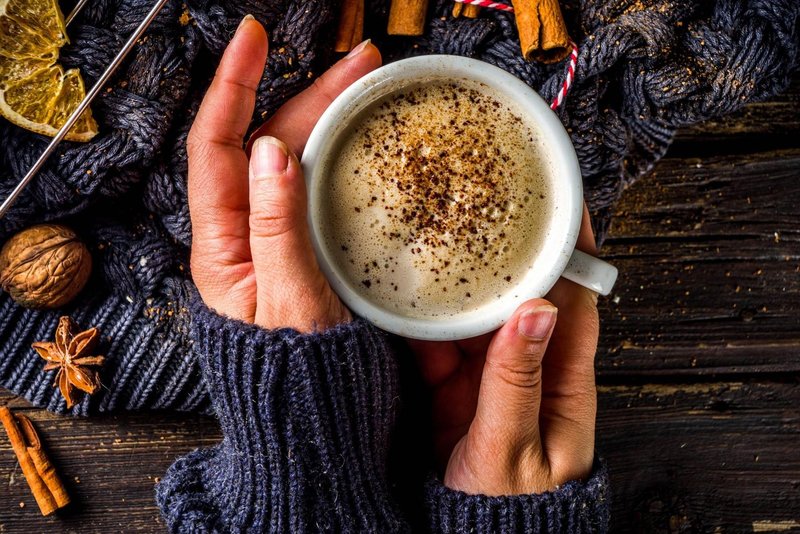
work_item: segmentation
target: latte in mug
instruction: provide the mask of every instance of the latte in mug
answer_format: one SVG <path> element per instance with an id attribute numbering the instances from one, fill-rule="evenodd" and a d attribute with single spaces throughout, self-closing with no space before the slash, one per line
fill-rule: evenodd
<path id="1" fill-rule="evenodd" d="M 325 164 L 323 189 L 326 194 L 313 216 L 319 218 L 319 227 L 334 266 L 357 293 L 381 306 L 408 317 L 439 320 L 473 312 L 513 290 L 541 252 L 554 208 L 553 174 L 541 135 L 515 103 L 504 100 L 499 93 L 479 82 L 467 80 L 441 80 L 410 86 L 380 99 L 362 111 L 350 125 Z"/>

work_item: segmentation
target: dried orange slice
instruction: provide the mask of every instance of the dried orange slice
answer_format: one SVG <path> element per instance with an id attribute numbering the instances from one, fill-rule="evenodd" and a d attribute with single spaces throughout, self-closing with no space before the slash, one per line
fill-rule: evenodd
<path id="1" fill-rule="evenodd" d="M 80 73 L 77 69 L 64 70 L 57 62 L 59 49 L 67 42 L 67 37 L 63 14 L 55 0 L 0 0 L 0 114 L 14 124 L 43 135 L 54 136 L 85 95 L 85 89 Z M 97 126 L 90 111 L 86 110 L 65 138 L 69 141 L 89 141 L 97 132 Z"/>

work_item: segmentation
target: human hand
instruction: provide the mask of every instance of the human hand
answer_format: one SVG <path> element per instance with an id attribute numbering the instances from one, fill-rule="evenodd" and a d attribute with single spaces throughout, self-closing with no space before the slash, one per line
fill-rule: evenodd
<path id="1" fill-rule="evenodd" d="M 468 493 L 494 496 L 539 493 L 550 490 L 570 480 L 586 478 L 590 474 L 593 462 L 596 401 L 594 365 L 599 329 L 596 294 L 562 277 L 544 299 L 535 299 L 522 304 L 507 323 L 497 331 L 476 338 L 454 342 L 436 342 L 409 340 L 424 378 L 432 390 L 435 453 L 440 466 L 445 466 L 444 485 Z M 586 252 L 595 252 L 588 212 L 585 209 L 578 248 Z"/>
<path id="2" fill-rule="evenodd" d="M 375 46 L 364 42 L 315 81 L 313 85 L 286 103 L 253 136 L 250 160 L 244 148 L 244 137 L 253 116 L 257 86 L 263 74 L 268 50 L 267 36 L 261 24 L 251 17 L 245 17 L 223 55 L 215 77 L 202 103 L 187 140 L 189 167 L 189 203 L 193 232 L 191 267 L 193 279 L 205 303 L 221 314 L 267 328 L 291 327 L 303 332 L 320 330 L 351 319 L 350 313 L 333 292 L 320 270 L 310 243 L 306 218 L 306 189 L 298 159 L 317 120 L 335 97 L 357 79 L 381 65 L 381 55 Z"/>

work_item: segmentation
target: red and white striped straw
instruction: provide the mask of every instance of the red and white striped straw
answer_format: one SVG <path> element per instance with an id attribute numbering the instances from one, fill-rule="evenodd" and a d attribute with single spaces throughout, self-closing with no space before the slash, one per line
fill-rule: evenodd
<path id="1" fill-rule="evenodd" d="M 569 60 L 567 66 L 567 71 L 563 82 L 557 94 L 550 105 L 551 109 L 555 110 L 565 101 L 567 94 L 573 82 L 578 55 L 578 47 L 574 42 L 570 41 L 572 47 L 572 51 L 569 56 Z"/>
<path id="2" fill-rule="evenodd" d="M 564 102 L 574 79 L 575 71 L 578 55 L 578 47 L 574 42 L 570 41 L 572 48 L 572 52 L 570 53 L 564 80 L 557 94 L 550 105 L 551 109 L 555 110 Z M 453 0 L 456 2 L 488 8 L 513 13 L 514 11 L 512 6 L 487 0 Z"/>

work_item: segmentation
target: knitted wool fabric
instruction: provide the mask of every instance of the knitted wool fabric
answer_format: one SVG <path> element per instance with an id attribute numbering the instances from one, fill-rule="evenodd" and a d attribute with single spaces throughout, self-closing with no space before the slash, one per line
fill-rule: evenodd
<path id="1" fill-rule="evenodd" d="M 73 305 L 54 312 L 24 311 L 0 294 L 0 384 L 53 411 L 67 410 L 29 343 L 51 337 L 59 314 L 71 314 L 82 327 L 98 326 L 107 341 L 100 347 L 109 359 L 101 377 L 106 389 L 72 408 L 76 413 L 149 407 L 208 410 L 208 401 L 198 387 L 200 374 L 190 354 L 185 315 L 186 289 L 190 284 L 187 263 L 190 229 L 186 197 L 186 134 L 220 54 L 242 17 L 250 12 L 265 24 L 270 36 L 270 57 L 258 94 L 254 125 L 267 118 L 288 98 L 305 87 L 334 60 L 331 52 L 339 3 L 332 0 L 296 0 L 188 1 L 189 23 L 182 16 L 183 3 L 172 0 L 93 107 L 101 133 L 87 145 L 64 143 L 0 224 L 0 242 L 19 229 L 40 221 L 62 221 L 74 227 L 91 246 L 96 266 L 90 285 Z M 574 86 L 558 114 L 571 134 L 583 172 L 587 199 L 600 241 L 606 233 L 612 206 L 624 188 L 647 171 L 665 151 L 676 128 L 736 110 L 748 102 L 766 98 L 785 88 L 798 62 L 800 4 L 795 0 L 667 0 L 646 4 L 635 0 L 562 1 L 568 28 L 580 48 Z M 495 64 L 521 78 L 550 100 L 561 82 L 564 66 L 529 63 L 521 60 L 513 15 L 485 9 L 477 20 L 450 18 L 451 0 L 432 0 L 424 37 L 411 39 L 385 36 L 389 0 L 368 0 L 365 29 L 389 60 L 413 54 L 439 53 L 467 55 Z M 61 52 L 64 65 L 80 67 L 88 84 L 93 82 L 153 2 L 149 0 L 93 0 L 69 29 L 72 43 Z M 0 120 L 0 196 L 6 196 L 46 145 L 48 140 Z"/>
<path id="2" fill-rule="evenodd" d="M 176 461 L 157 488 L 157 499 L 171 532 L 300 532 L 323 531 L 346 532 L 397 532 L 403 521 L 390 502 L 385 469 L 391 428 L 398 408 L 396 363 L 382 333 L 362 320 L 332 328 L 319 335 L 301 335 L 290 329 L 271 331 L 217 315 L 196 299 L 192 308 L 194 346 L 225 438 L 212 449 L 200 450 Z"/>
<path id="3" fill-rule="evenodd" d="M 406 494 L 405 499 L 422 502 L 423 525 L 412 525 L 396 505 L 387 474 L 387 451 L 399 406 L 396 362 L 385 334 L 361 319 L 319 333 L 304 335 L 289 329 L 269 331 L 215 314 L 196 297 L 191 302 L 192 339 L 225 439 L 213 448 L 198 450 L 176 461 L 157 486 L 156 498 L 170 532 L 372 532 L 389 533 L 414 531 L 504 533 L 561 532 L 571 534 L 608 531 L 609 507 L 607 470 L 598 462 L 587 482 L 570 481 L 551 493 L 497 497 L 470 495 L 449 489 L 431 477 L 418 500 Z"/>

